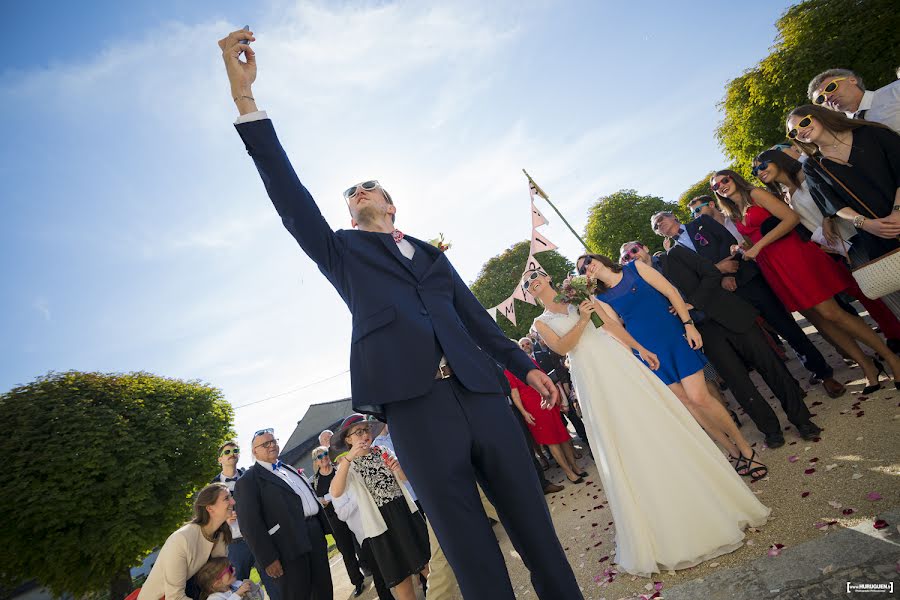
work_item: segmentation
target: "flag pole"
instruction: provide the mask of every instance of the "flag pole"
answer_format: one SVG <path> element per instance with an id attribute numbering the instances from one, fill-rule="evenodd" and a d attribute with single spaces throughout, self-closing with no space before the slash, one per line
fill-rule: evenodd
<path id="1" fill-rule="evenodd" d="M 574 229 L 550 200 L 548 196 L 536 183 L 523 167 L 523 172 L 528 179 L 530 185 L 538 195 L 546 201 L 562 220 L 572 233 L 579 241 L 588 252 L 594 252 Z"/>

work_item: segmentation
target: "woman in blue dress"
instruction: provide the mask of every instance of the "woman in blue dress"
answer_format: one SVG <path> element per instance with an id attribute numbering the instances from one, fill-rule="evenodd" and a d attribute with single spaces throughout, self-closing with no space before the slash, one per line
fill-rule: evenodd
<path id="1" fill-rule="evenodd" d="M 602 255 L 589 254 L 579 257 L 576 263 L 578 272 L 597 282 L 597 297 L 607 312 L 622 321 L 628 331 L 638 343 L 657 355 L 660 367 L 655 372 L 680 400 L 706 432 L 727 451 L 738 472 L 742 475 L 752 475 L 754 479 L 766 476 L 765 466 L 755 460 L 755 453 L 723 406 L 711 396 L 705 383 L 703 369 L 707 361 L 701 350 L 702 338 L 689 314 L 688 308 L 677 289 L 656 270 L 640 261 L 632 261 L 623 267 Z"/>

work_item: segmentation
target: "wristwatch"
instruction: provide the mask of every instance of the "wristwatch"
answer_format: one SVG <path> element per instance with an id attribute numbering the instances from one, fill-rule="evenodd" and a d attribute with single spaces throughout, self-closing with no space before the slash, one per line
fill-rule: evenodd
<path id="1" fill-rule="evenodd" d="M 689 319 L 685 321 L 682 323 L 685 325 L 694 325 L 694 321 L 693 319 Z"/>

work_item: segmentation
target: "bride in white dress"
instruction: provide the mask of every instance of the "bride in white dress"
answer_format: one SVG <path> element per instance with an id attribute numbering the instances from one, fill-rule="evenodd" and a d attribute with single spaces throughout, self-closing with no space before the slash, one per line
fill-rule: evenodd
<path id="1" fill-rule="evenodd" d="M 732 466 L 670 389 L 630 352 L 631 347 L 653 366 L 657 358 L 639 345 L 621 325 L 604 312 L 599 303 L 586 301 L 580 309 L 552 301 L 556 293 L 548 276 L 541 271 L 526 271 L 521 285 L 542 302 L 546 311 L 533 322 L 536 330 L 554 352 L 569 355 L 572 376 L 586 423 L 587 434 L 616 527 L 616 561 L 622 570 L 644 577 L 656 572 L 687 568 L 741 547 L 746 527 L 764 525 L 770 512 L 746 486 Z M 588 316 L 594 311 L 604 320 L 603 328 L 595 328 Z"/>

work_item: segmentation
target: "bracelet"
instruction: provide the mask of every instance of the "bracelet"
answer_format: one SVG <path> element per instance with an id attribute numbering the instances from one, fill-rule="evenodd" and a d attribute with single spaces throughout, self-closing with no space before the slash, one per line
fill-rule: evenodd
<path id="1" fill-rule="evenodd" d="M 862 229 L 862 227 L 866 219 L 865 217 L 861 215 L 857 215 L 857 216 L 853 218 L 852 223 L 854 227 L 858 229 Z"/>
<path id="2" fill-rule="evenodd" d="M 896 212 L 900 212 L 900 205 L 894 205 L 892 209 L 892 210 Z"/>
<path id="3" fill-rule="evenodd" d="M 237 96 L 232 99 L 236 102 L 240 99 L 247 99 L 255 102 L 255 98 L 251 97 L 252 96 L 240 95 L 242 96 Z"/>

